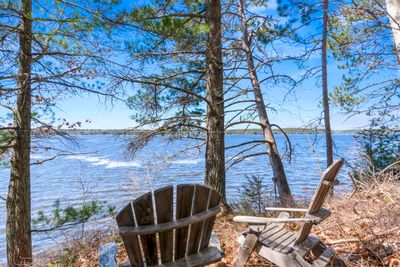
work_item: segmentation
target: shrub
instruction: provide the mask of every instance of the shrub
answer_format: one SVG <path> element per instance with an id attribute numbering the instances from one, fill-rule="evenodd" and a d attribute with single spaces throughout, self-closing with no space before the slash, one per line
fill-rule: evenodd
<path id="1" fill-rule="evenodd" d="M 115 213 L 115 207 L 105 207 L 103 202 L 94 201 L 88 202 L 84 202 L 81 207 L 68 206 L 64 208 L 61 207 L 59 199 L 53 204 L 53 209 L 49 215 L 45 214 L 43 211 L 39 211 L 37 217 L 32 220 L 33 228 L 32 232 L 48 232 L 56 230 L 67 230 L 72 228 L 76 226 L 81 226 L 81 238 L 84 234 L 84 229 L 85 223 L 89 222 L 89 221 L 103 218 L 111 216 Z"/>
<path id="2" fill-rule="evenodd" d="M 237 189 L 239 198 L 232 203 L 232 207 L 239 211 L 243 213 L 258 214 L 263 213 L 265 209 L 268 205 L 270 199 L 270 191 L 263 181 L 262 177 L 254 175 L 250 176 L 246 176 L 246 181 L 241 187 Z"/>
<path id="3" fill-rule="evenodd" d="M 395 129 L 391 129 L 385 126 L 382 126 L 378 128 L 371 128 L 360 131 L 355 138 L 361 149 L 359 160 L 352 165 L 352 177 L 359 181 L 364 180 L 364 181 L 376 176 L 376 174 L 384 170 L 389 166 L 400 161 L 400 131 Z"/>

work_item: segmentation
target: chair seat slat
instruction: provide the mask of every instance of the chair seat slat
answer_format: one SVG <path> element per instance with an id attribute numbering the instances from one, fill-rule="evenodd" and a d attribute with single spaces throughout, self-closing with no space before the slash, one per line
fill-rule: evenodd
<path id="1" fill-rule="evenodd" d="M 189 255 L 174 262 L 166 263 L 168 264 L 157 265 L 157 267 L 198 267 L 218 262 L 222 259 L 222 254 L 220 250 L 214 247 L 208 247 L 195 254 Z"/>
<path id="2" fill-rule="evenodd" d="M 263 244 L 267 246 L 273 242 L 278 239 L 282 236 L 286 234 L 288 230 L 284 229 L 285 228 L 279 228 L 281 229 L 277 229 L 275 232 L 267 233 L 263 234 L 260 238 L 260 240 Z"/>
<path id="3" fill-rule="evenodd" d="M 286 241 L 276 248 L 280 253 L 287 254 L 293 251 L 293 246 L 295 239 L 296 241 L 297 235 L 294 233 L 292 233 L 291 237 L 286 240 Z"/>
<path id="4" fill-rule="evenodd" d="M 274 241 L 270 244 L 270 247 L 273 249 L 277 249 L 287 245 L 287 241 L 293 236 L 293 232 L 287 231 L 286 233 L 279 238 Z"/>
<path id="5" fill-rule="evenodd" d="M 318 245 L 319 245 L 321 241 L 320 240 L 317 236 L 311 235 L 309 235 L 306 240 L 299 244 L 295 246 L 294 247 L 296 251 L 297 254 L 302 258 L 303 258 L 312 250 Z"/>

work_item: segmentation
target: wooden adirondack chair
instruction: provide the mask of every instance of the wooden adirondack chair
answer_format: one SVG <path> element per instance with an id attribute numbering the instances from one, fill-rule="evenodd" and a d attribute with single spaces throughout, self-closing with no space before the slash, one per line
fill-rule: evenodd
<path id="1" fill-rule="evenodd" d="M 282 211 L 278 218 L 267 218 L 247 216 L 237 216 L 232 219 L 237 222 L 245 222 L 252 225 L 249 230 L 245 232 L 238 238 L 238 242 L 242 244 L 239 250 L 239 254 L 234 263 L 235 267 L 244 265 L 249 257 L 253 248 L 261 256 L 279 266 L 326 266 L 334 256 L 335 252 L 332 248 L 328 248 L 315 236 L 310 234 L 311 229 L 314 224 L 318 224 L 329 216 L 330 212 L 322 207 L 323 204 L 332 187 L 339 172 L 344 162 L 342 158 L 332 164 L 322 175 L 320 183 L 308 208 L 309 209 L 287 208 L 275 208 L 277 207 L 266 208 L 267 211 Z M 293 232 L 284 228 L 284 223 L 300 223 L 301 225 L 299 232 Z M 301 218 L 289 218 L 289 212 L 303 212 L 306 214 Z M 314 259 L 313 265 L 304 259 L 310 256 Z"/>
<path id="2" fill-rule="evenodd" d="M 116 219 L 130 262 L 132 266 L 202 266 L 220 261 L 223 254 L 219 247 L 209 245 L 216 214 L 220 212 L 220 196 L 216 191 L 202 185 L 177 185 L 176 192 L 176 199 L 174 203 L 174 186 L 168 186 L 142 196 L 125 206 L 118 214 Z"/>

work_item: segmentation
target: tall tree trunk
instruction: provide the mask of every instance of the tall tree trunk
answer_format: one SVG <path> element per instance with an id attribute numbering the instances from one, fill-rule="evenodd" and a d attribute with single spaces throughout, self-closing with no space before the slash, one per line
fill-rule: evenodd
<path id="1" fill-rule="evenodd" d="M 323 102 L 324 117 L 325 133 L 326 145 L 327 167 L 329 167 L 333 162 L 333 154 L 332 137 L 330 121 L 329 101 L 328 94 L 328 88 L 327 57 L 327 48 L 328 20 L 328 16 L 329 0 L 324 0 L 323 9 L 323 22 L 322 45 L 322 54 L 321 58 L 322 62 L 322 80 Z"/>
<path id="2" fill-rule="evenodd" d="M 206 165 L 205 184 L 218 191 L 221 196 L 223 202 L 226 203 L 225 182 L 225 155 L 224 132 L 224 106 L 223 83 L 222 49 L 221 38 L 221 5 L 220 0 L 206 0 L 206 23 L 210 26 L 210 30 L 207 35 L 206 46 L 206 98 L 208 102 L 207 109 L 207 127 L 206 154 Z"/>
<path id="3" fill-rule="evenodd" d="M 19 36 L 19 55 L 18 59 L 19 67 L 17 82 L 18 93 L 17 98 L 17 106 L 14 114 L 15 138 L 15 142 L 12 150 L 10 172 L 10 179 L 7 200 L 7 220 L 6 224 L 7 246 L 7 254 L 8 266 L 12 267 L 15 266 L 29 265 L 32 261 L 31 224 L 30 179 L 30 154 L 31 132 L 31 66 L 32 58 L 31 53 L 32 31 L 32 0 L 21 0 L 21 18 Z"/>
<path id="4" fill-rule="evenodd" d="M 400 1 L 398 0 L 386 0 L 386 6 L 388 15 L 391 25 L 395 43 L 397 56 L 399 61 L 400 61 Z"/>
<path id="5" fill-rule="evenodd" d="M 248 32 L 247 21 L 245 13 L 244 0 L 239 0 L 239 10 L 242 22 L 242 32 L 243 30 L 242 40 L 243 48 L 245 52 L 247 61 L 248 68 L 253 90 L 259 118 L 262 128 L 264 138 L 267 148 L 270 162 L 273 173 L 273 178 L 278 191 L 280 201 L 282 205 L 289 205 L 293 202 L 290 189 L 282 162 L 271 126 L 268 117 L 267 112 L 255 66 L 252 51 L 252 44 Z"/>

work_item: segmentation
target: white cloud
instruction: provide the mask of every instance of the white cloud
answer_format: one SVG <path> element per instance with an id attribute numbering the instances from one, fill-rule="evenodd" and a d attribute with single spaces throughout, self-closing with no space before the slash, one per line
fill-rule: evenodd
<path id="1" fill-rule="evenodd" d="M 267 5 L 251 5 L 248 7 L 248 11 L 253 13 L 261 15 L 265 15 L 265 14 L 267 11 L 276 10 L 276 9 L 278 5 L 276 0 L 270 0 L 265 4 Z"/>

